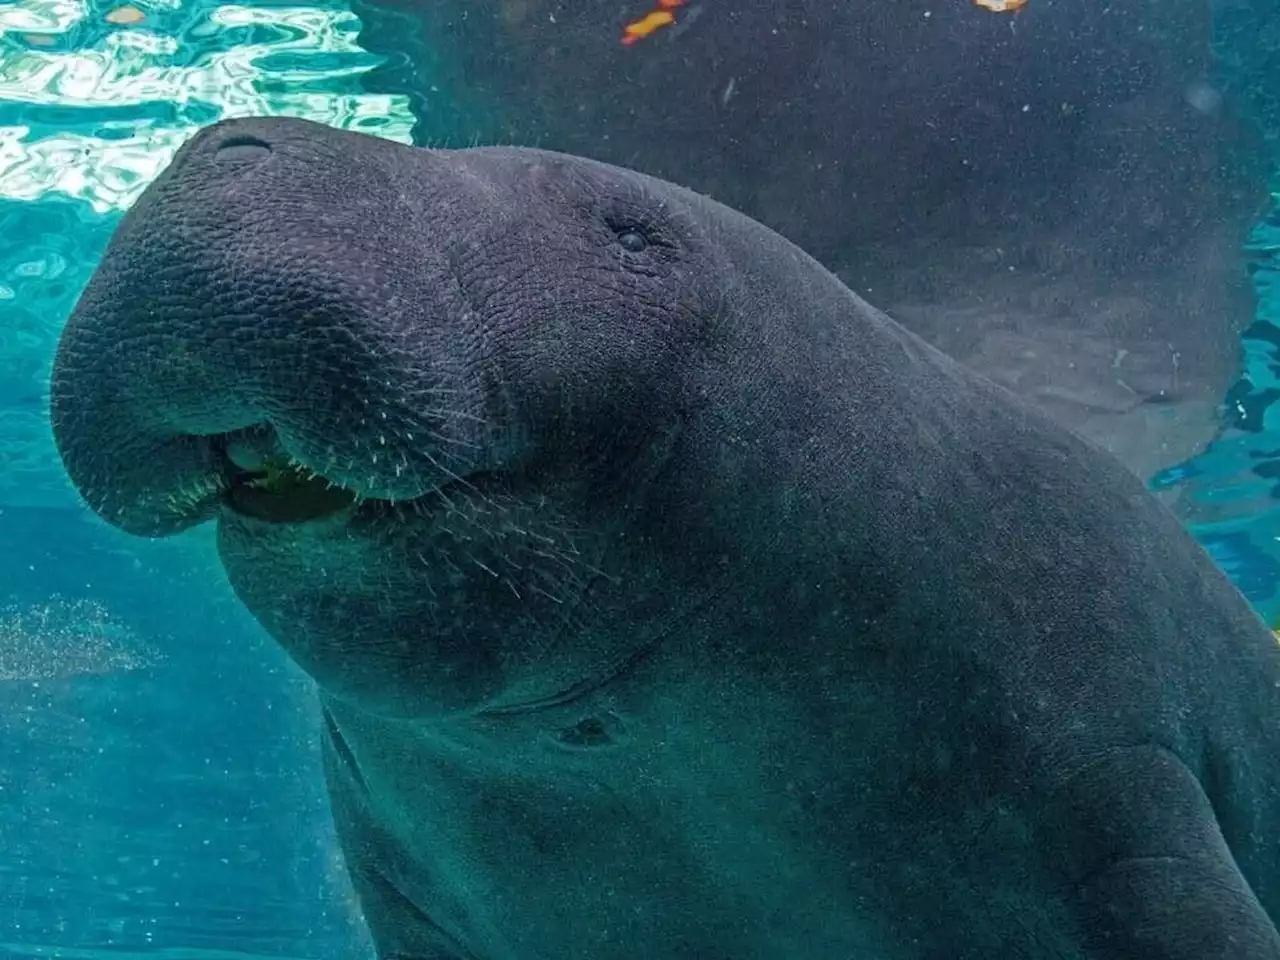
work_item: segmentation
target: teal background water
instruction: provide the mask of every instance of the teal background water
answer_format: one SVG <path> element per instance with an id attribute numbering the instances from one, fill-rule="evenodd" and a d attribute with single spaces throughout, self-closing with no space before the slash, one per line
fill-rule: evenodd
<path id="1" fill-rule="evenodd" d="M 407 141 L 413 120 L 401 98 L 364 92 L 359 77 L 378 61 L 355 44 L 359 23 L 344 4 L 147 3 L 137 24 L 112 24 L 109 14 L 121 6 L 70 0 L 27 0 L 0 6 L 0 550 L 0 889 L 0 956 L 84 956 L 103 948 L 236 956 L 359 957 L 368 950 L 331 839 L 306 682 L 235 604 L 224 586 L 206 536 L 165 544 L 130 541 L 86 517 L 62 478 L 46 425 L 47 372 L 58 330 L 124 210 L 194 129 L 222 117 L 280 112 Z"/>
<path id="2" fill-rule="evenodd" d="M 362 50 L 359 19 L 337 2 L 238 4 L 163 0 L 135 6 L 142 20 L 119 24 L 121 5 L 62 0 L 24 0 L 0 7 L 0 709 L 0 956 L 96 956 L 101 949 L 196 956 L 358 957 L 369 952 L 336 852 L 320 781 L 313 709 L 306 681 L 255 627 L 224 586 L 206 531 L 164 544 L 132 541 L 89 519 L 64 481 L 49 438 L 46 408 L 47 372 L 58 330 L 124 210 L 193 130 L 221 117 L 265 113 L 296 115 L 409 142 L 457 138 L 485 108 L 482 95 L 411 107 L 407 96 L 370 92 L 368 72 L 410 71 L 419 90 L 454 78 L 446 51 L 398 65 Z M 1241 342 L 1241 374 L 1224 399 L 1220 434 L 1206 451 L 1150 480 L 1172 496 L 1196 534 L 1268 619 L 1280 616 L 1280 217 L 1261 218 L 1247 246 L 1258 311 Z M 1216 9 L 1224 85 L 1265 133 L 1280 130 L 1271 40 L 1280 30 L 1266 5 L 1238 3 Z"/>

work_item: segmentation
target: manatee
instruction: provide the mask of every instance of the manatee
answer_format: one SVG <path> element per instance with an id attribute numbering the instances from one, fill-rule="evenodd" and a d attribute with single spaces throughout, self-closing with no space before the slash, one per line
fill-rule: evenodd
<path id="1" fill-rule="evenodd" d="M 779 234 L 693 191 L 599 162 L 527 148 L 420 149 L 297 120 L 260 118 L 221 122 L 195 135 L 125 217 L 63 331 L 52 377 L 52 425 L 66 471 L 91 509 L 122 530 L 156 538 L 213 522 L 227 579 L 250 612 L 315 681 L 322 707 L 327 786 L 346 863 L 380 956 L 389 960 L 850 960 L 1061 960 L 1261 960 L 1280 957 L 1280 647 L 1246 602 L 1177 521 L 1118 461 L 892 322 Z"/>

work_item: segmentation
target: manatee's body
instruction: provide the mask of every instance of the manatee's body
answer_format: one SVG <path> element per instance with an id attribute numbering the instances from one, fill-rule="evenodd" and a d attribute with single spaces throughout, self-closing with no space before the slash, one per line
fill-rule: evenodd
<path id="1" fill-rule="evenodd" d="M 570 157 L 517 149 L 425 152 L 292 120 L 224 123 L 196 137 L 131 212 L 67 326 L 54 373 L 55 434 L 70 474 L 94 509 L 124 529 L 157 536 L 213 518 L 229 579 L 254 614 L 318 682 L 325 709 L 329 785 L 346 857 L 382 956 L 399 960 L 963 960 L 1268 960 L 1279 957 L 1280 873 L 1280 650 L 1249 607 L 1177 523 L 1121 466 L 897 327 L 779 236 L 717 204 L 662 182 Z"/>

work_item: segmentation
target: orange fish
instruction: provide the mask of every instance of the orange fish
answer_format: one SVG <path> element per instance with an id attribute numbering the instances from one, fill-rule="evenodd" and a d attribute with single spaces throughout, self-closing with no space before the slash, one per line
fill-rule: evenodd
<path id="1" fill-rule="evenodd" d="M 988 10 L 995 12 L 1016 12 L 1025 6 L 1028 0 L 974 0 L 975 4 Z"/>
<path id="2" fill-rule="evenodd" d="M 653 10 L 636 20 L 626 25 L 623 36 L 621 41 L 623 45 L 631 45 L 651 35 L 660 28 L 674 24 L 676 20 L 672 11 L 684 5 L 688 0 L 657 0 L 657 9 Z"/>
<path id="3" fill-rule="evenodd" d="M 649 36 L 661 27 L 672 25 L 675 21 L 674 17 L 668 10 L 658 10 L 651 12 L 627 25 L 624 30 L 624 35 L 621 42 L 625 45 L 631 45 Z"/>

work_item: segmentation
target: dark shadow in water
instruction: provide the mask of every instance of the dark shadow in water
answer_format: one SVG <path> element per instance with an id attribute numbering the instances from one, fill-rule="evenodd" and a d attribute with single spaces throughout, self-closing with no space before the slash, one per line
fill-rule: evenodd
<path id="1" fill-rule="evenodd" d="M 556 0 L 358 0 L 363 46 L 390 59 L 365 82 L 413 97 L 419 142 L 454 146 L 493 141 L 544 146 L 631 166 L 705 191 L 775 227 L 827 264 L 863 295 L 942 348 L 1023 394 L 1117 453 L 1143 476 L 1192 454 L 1213 432 L 1216 408 L 1237 369 L 1238 336 L 1251 317 L 1251 295 L 1239 248 L 1265 197 L 1265 164 L 1256 139 L 1234 116 L 1210 56 L 1210 6 L 1146 0 L 1101 5 L 1085 0 L 1031 0 L 1017 16 L 991 13 L 965 0 L 926 4 L 803 0 L 693 0 L 676 14 L 683 22 L 629 48 L 619 44 L 623 15 L 641 15 L 646 5 L 569 3 Z"/>

